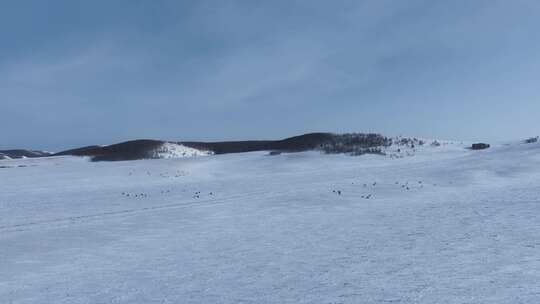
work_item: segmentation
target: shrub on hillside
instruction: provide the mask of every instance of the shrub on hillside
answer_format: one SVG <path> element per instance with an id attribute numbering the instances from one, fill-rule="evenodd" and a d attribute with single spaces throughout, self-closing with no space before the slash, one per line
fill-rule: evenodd
<path id="1" fill-rule="evenodd" d="M 474 143 L 473 145 L 472 143 L 471 149 L 474 150 L 482 150 L 490 148 L 490 144 L 484 143 Z"/>

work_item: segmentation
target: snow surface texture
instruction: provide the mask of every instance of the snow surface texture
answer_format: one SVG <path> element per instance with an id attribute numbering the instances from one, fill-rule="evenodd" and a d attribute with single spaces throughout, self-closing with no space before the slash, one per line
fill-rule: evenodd
<path id="1" fill-rule="evenodd" d="M 173 158 L 193 157 L 200 156 L 206 156 L 214 154 L 210 151 L 204 151 L 189 147 L 180 144 L 165 142 L 167 143 L 162 144 L 161 147 L 156 150 L 152 158 L 168 159 Z"/>
<path id="2" fill-rule="evenodd" d="M 0 186 L 0 303 L 507 303 L 540 303 L 540 144 L 515 144 L 473 152 L 457 145 L 424 148 L 411 157 L 395 158 L 372 155 L 354 157 L 311 152 L 270 156 L 262 152 L 207 157 L 119 162 L 89 162 L 86 158 L 64 157 L 0 161 Z"/>

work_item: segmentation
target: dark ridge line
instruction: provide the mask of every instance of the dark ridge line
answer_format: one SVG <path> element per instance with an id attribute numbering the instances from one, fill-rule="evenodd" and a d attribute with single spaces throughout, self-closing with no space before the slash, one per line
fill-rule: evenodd
<path id="1" fill-rule="evenodd" d="M 0 159 L 4 159 L 8 157 L 12 159 L 19 159 L 24 157 L 29 158 L 45 157 L 53 154 L 48 152 L 42 151 L 33 150 L 17 149 L 11 149 L 9 150 L 0 150 Z"/>
<path id="2" fill-rule="evenodd" d="M 78 156 L 86 156 L 91 157 L 92 161 L 118 161 L 148 159 L 155 158 L 154 152 L 163 144 L 169 142 L 183 145 L 192 148 L 205 151 L 210 151 L 216 154 L 238 153 L 260 151 L 270 151 L 297 152 L 315 149 L 332 140 L 335 135 L 331 133 L 309 133 L 303 135 L 291 137 L 281 140 L 258 140 L 236 141 L 208 142 L 189 141 L 185 142 L 177 142 L 145 139 L 129 141 L 107 146 L 90 146 L 72 149 L 53 154 L 50 156 L 63 156 L 67 155 Z"/>

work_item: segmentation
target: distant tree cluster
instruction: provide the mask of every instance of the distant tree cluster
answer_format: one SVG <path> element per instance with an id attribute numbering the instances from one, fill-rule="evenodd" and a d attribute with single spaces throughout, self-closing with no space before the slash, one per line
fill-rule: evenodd
<path id="1" fill-rule="evenodd" d="M 529 144 L 538 142 L 539 137 L 538 136 L 536 137 L 532 137 L 525 140 L 525 143 Z"/>
<path id="2" fill-rule="evenodd" d="M 439 141 L 435 140 L 431 143 L 431 146 L 436 147 L 442 146 L 441 145 L 441 143 Z"/>
<path id="3" fill-rule="evenodd" d="M 392 140 L 392 144 L 394 144 L 398 146 L 403 146 L 414 149 L 414 148 L 418 146 L 422 146 L 426 143 L 423 140 L 415 138 L 411 138 L 403 137 L 399 136 L 401 137 L 397 137 Z"/>
<path id="4" fill-rule="evenodd" d="M 356 156 L 366 154 L 385 154 L 383 148 L 387 147 L 392 145 L 393 140 L 379 134 L 349 133 L 347 134 L 336 134 L 328 141 L 322 144 L 320 148 L 323 151 L 328 154 L 332 154 L 343 153 Z"/>

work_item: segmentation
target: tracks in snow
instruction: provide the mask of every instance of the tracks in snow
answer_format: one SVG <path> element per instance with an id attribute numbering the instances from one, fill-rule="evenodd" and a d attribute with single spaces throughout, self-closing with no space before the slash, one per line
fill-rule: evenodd
<path id="1" fill-rule="evenodd" d="M 47 226 L 53 224 L 71 224 L 103 219 L 147 213 L 148 212 L 191 207 L 207 207 L 226 204 L 236 200 L 242 200 L 253 195 L 264 195 L 268 191 L 259 191 L 241 195 L 235 195 L 225 198 L 219 199 L 194 200 L 187 202 L 183 202 L 159 205 L 137 208 L 118 210 L 81 215 L 64 217 L 35 221 L 0 226 L 0 233 L 21 232 L 33 229 L 39 227 Z"/>

